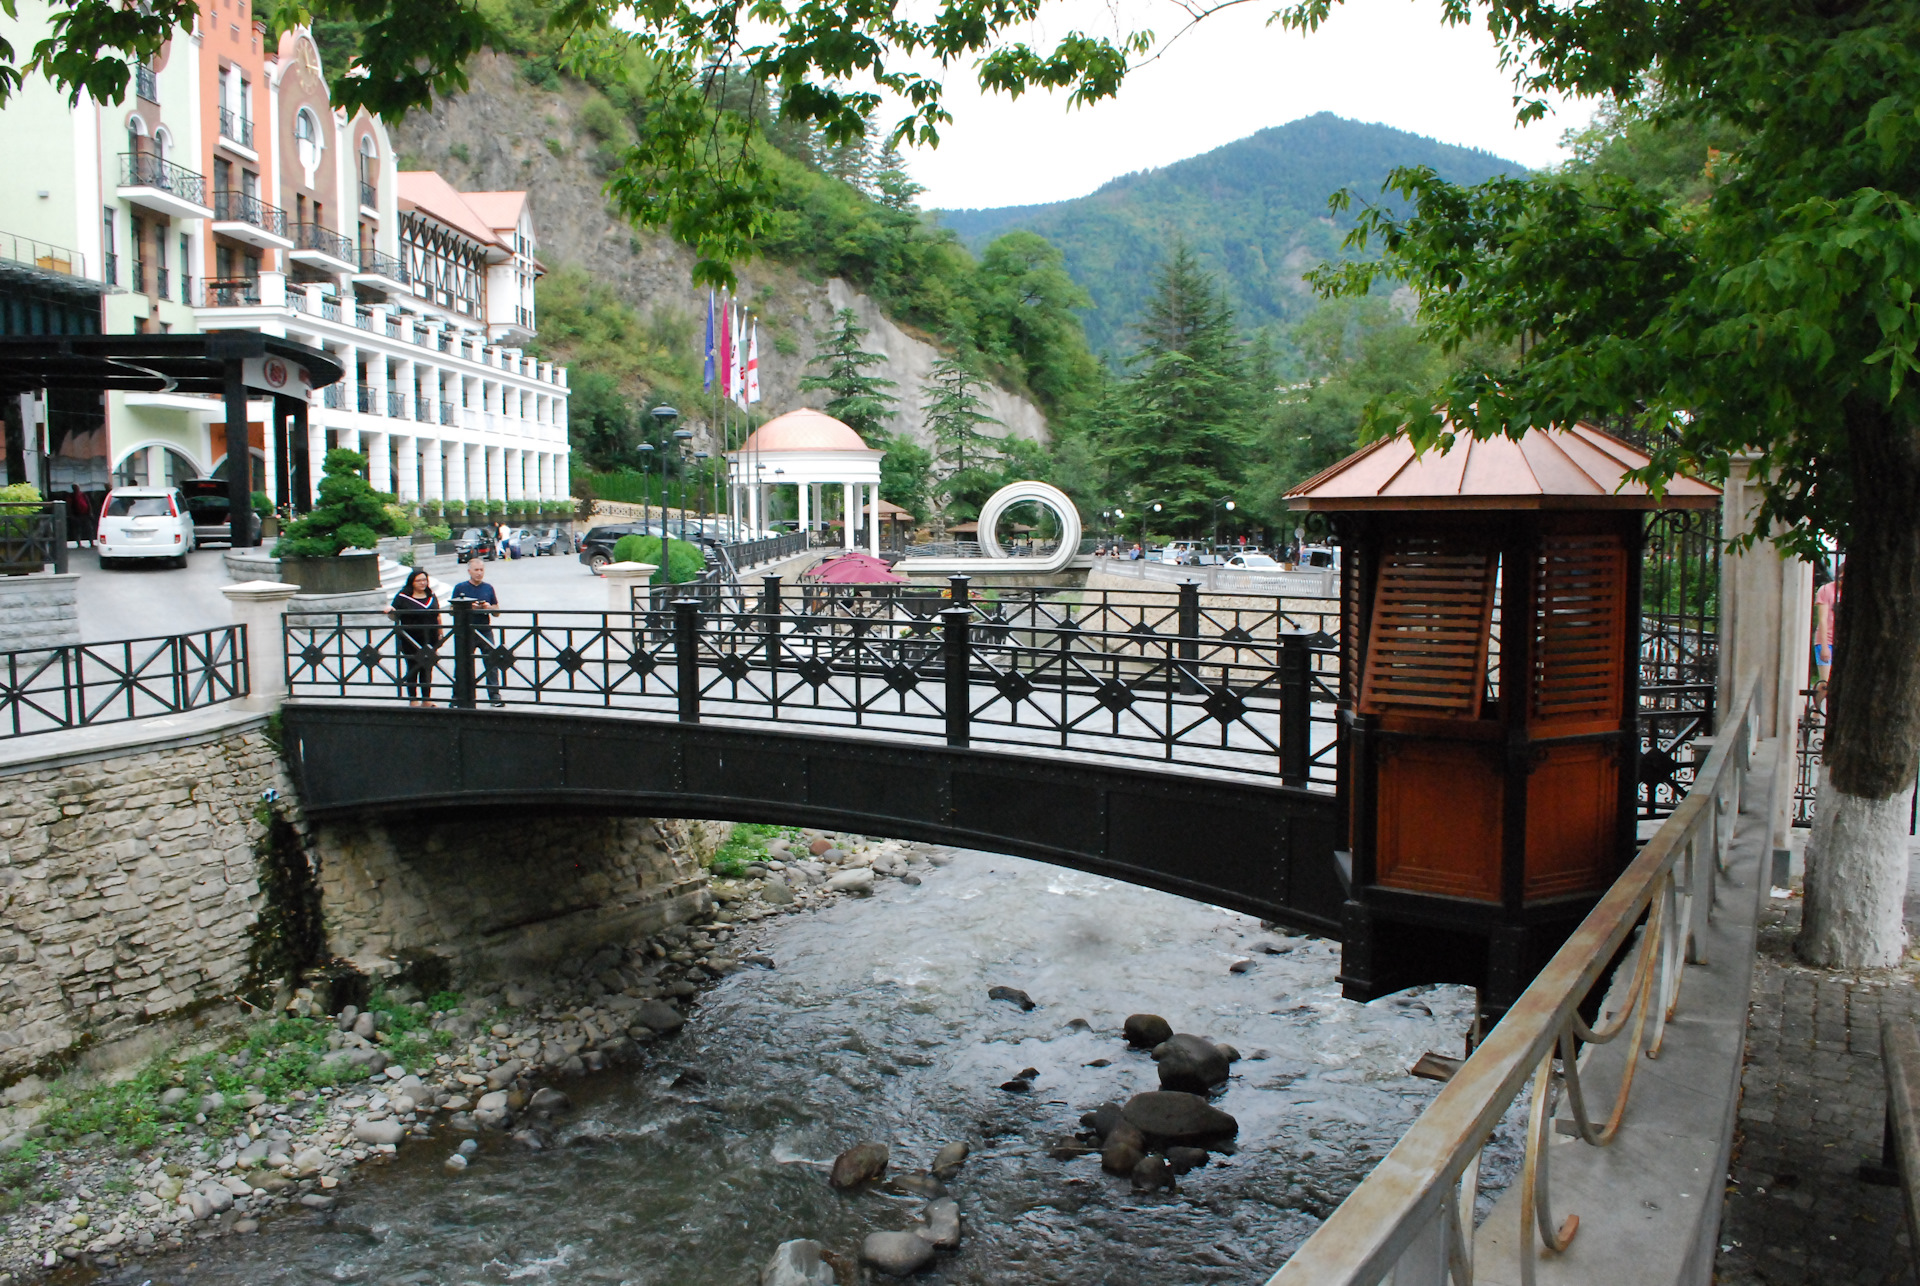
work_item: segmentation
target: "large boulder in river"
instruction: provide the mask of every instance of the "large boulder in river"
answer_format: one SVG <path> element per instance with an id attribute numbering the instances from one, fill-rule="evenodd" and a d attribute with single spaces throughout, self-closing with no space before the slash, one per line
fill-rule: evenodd
<path id="1" fill-rule="evenodd" d="M 890 1154 L 886 1144 L 865 1141 L 846 1150 L 835 1159 L 829 1178 L 830 1186 L 837 1189 L 846 1189 L 879 1177 L 886 1172 Z"/>
<path id="2" fill-rule="evenodd" d="M 862 1261 L 892 1276 L 901 1277 L 911 1275 L 928 1265 L 935 1257 L 935 1249 L 932 1243 L 912 1232 L 877 1232 L 867 1236 L 863 1244 L 861 1254 Z"/>
<path id="3" fill-rule="evenodd" d="M 658 999 L 644 1001 L 634 1012 L 633 1017 L 636 1024 L 647 1028 L 655 1032 L 664 1034 L 676 1031 L 685 1024 L 685 1016 L 672 1005 Z"/>
<path id="4" fill-rule="evenodd" d="M 832 1267 L 822 1260 L 822 1247 L 816 1242 L 805 1238 L 782 1243 L 761 1271 L 759 1279 L 760 1286 L 834 1286 L 835 1277 Z"/>
<path id="5" fill-rule="evenodd" d="M 1199 1036 L 1177 1034 L 1171 1036 L 1153 1049 L 1152 1055 L 1157 1064 L 1161 1089 L 1202 1093 L 1228 1081 L 1230 1070 L 1229 1061 L 1225 1053 L 1211 1042 Z"/>
<path id="6" fill-rule="evenodd" d="M 1202 1147 L 1233 1138 L 1237 1133 L 1237 1121 L 1229 1114 L 1215 1108 L 1198 1095 L 1183 1092 L 1155 1091 L 1134 1095 L 1123 1108 L 1124 1123 L 1134 1126 L 1153 1148 L 1176 1146 Z"/>
<path id="7" fill-rule="evenodd" d="M 1124 1119 L 1116 1122 L 1105 1138 L 1101 1154 L 1103 1168 L 1107 1173 L 1124 1176 L 1131 1174 L 1148 1150 L 1146 1136 L 1136 1127 Z"/>
<path id="8" fill-rule="evenodd" d="M 1170 1024 L 1163 1017 L 1153 1014 L 1133 1014 L 1125 1020 L 1123 1031 L 1127 1041 L 1133 1048 L 1152 1049 L 1169 1039 L 1173 1034 Z"/>

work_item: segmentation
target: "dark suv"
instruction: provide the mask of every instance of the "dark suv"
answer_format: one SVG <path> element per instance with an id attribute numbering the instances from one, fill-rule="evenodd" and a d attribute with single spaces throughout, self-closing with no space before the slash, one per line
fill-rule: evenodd
<path id="1" fill-rule="evenodd" d="M 614 546 L 621 537 L 632 534 L 649 534 L 647 526 L 640 523 L 626 523 L 598 526 L 591 529 L 579 541 L 578 559 L 598 575 L 601 569 L 613 561 L 612 552 Z"/>

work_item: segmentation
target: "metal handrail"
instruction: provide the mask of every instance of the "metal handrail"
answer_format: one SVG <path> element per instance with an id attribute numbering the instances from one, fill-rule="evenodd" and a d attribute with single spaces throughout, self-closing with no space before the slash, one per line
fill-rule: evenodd
<path id="1" fill-rule="evenodd" d="M 238 143 L 243 147 L 251 149 L 253 145 L 253 121 L 230 108 L 222 107 L 219 110 L 219 128 L 221 137 Z"/>
<path id="2" fill-rule="evenodd" d="M 182 200 L 201 206 L 205 206 L 205 179 L 202 175 L 148 152 L 121 153 L 121 185 L 147 187 L 168 192 Z"/>
<path id="3" fill-rule="evenodd" d="M 1473 1217 L 1481 1152 L 1510 1106 L 1530 1083 L 1532 1094 L 1520 1186 L 1519 1280 L 1532 1286 L 1539 1241 L 1554 1251 L 1566 1249 L 1579 1228 L 1577 1215 L 1555 1224 L 1548 1195 L 1548 1142 L 1555 1092 L 1564 1089 L 1580 1139 L 1604 1147 L 1619 1131 L 1644 1041 L 1648 1057 L 1657 1057 L 1678 1001 L 1685 963 L 1697 963 L 1694 915 L 1704 919 L 1725 861 L 1755 731 L 1756 675 L 1743 682 L 1740 702 L 1695 780 L 1694 787 L 1493 1030 L 1383 1160 L 1269 1281 L 1268 1286 L 1375 1286 L 1403 1267 L 1417 1280 L 1471 1286 L 1473 1279 Z M 1576 1045 L 1609 1042 L 1630 1030 L 1631 1048 L 1615 1103 L 1601 1125 L 1587 1114 Z M 1646 921 L 1621 1008 L 1590 1028 L 1578 1010 L 1644 915 Z"/>
<path id="4" fill-rule="evenodd" d="M 158 103 L 157 77 L 153 69 L 145 64 L 135 64 L 135 80 L 136 94 L 139 99 L 147 102 Z"/>
<path id="5" fill-rule="evenodd" d="M 0 739 L 182 712 L 249 695 L 249 658 L 246 626 L 235 625 L 185 634 L 70 645 L 0 653 Z"/>
<path id="6" fill-rule="evenodd" d="M 291 233 L 296 249 L 320 252 L 344 263 L 355 263 L 357 259 L 357 248 L 352 238 L 314 222 L 301 222 L 293 225 Z"/>
<path id="7" fill-rule="evenodd" d="M 215 192 L 215 221 L 243 222 L 277 236 L 285 237 L 287 228 L 286 214 L 284 210 L 266 203 L 257 196 L 233 190 Z"/>
<path id="8" fill-rule="evenodd" d="M 203 298 L 207 307 L 237 307 L 258 306 L 260 302 L 259 285 L 258 279 L 244 277 L 225 279 L 208 279 L 203 282 Z"/>
<path id="9" fill-rule="evenodd" d="M 410 279 L 404 266 L 398 258 L 369 249 L 362 248 L 356 256 L 360 272 L 378 275 L 403 284 L 410 284 Z"/>

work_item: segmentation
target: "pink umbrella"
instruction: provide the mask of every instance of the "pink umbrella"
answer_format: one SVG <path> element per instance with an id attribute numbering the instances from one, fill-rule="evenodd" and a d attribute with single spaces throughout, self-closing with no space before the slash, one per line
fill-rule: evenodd
<path id="1" fill-rule="evenodd" d="M 806 579 L 816 583 L 853 585 L 906 582 L 907 578 L 891 571 L 884 562 L 867 554 L 849 552 L 826 561 L 804 574 Z"/>

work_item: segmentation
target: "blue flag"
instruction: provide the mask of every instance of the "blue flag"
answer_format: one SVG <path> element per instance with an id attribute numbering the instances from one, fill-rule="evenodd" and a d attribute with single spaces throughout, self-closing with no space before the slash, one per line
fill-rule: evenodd
<path id="1" fill-rule="evenodd" d="M 709 391 L 713 388 L 716 366 L 715 334 L 714 323 L 714 297 L 710 290 L 709 296 L 704 349 L 704 367 L 703 388 Z"/>

